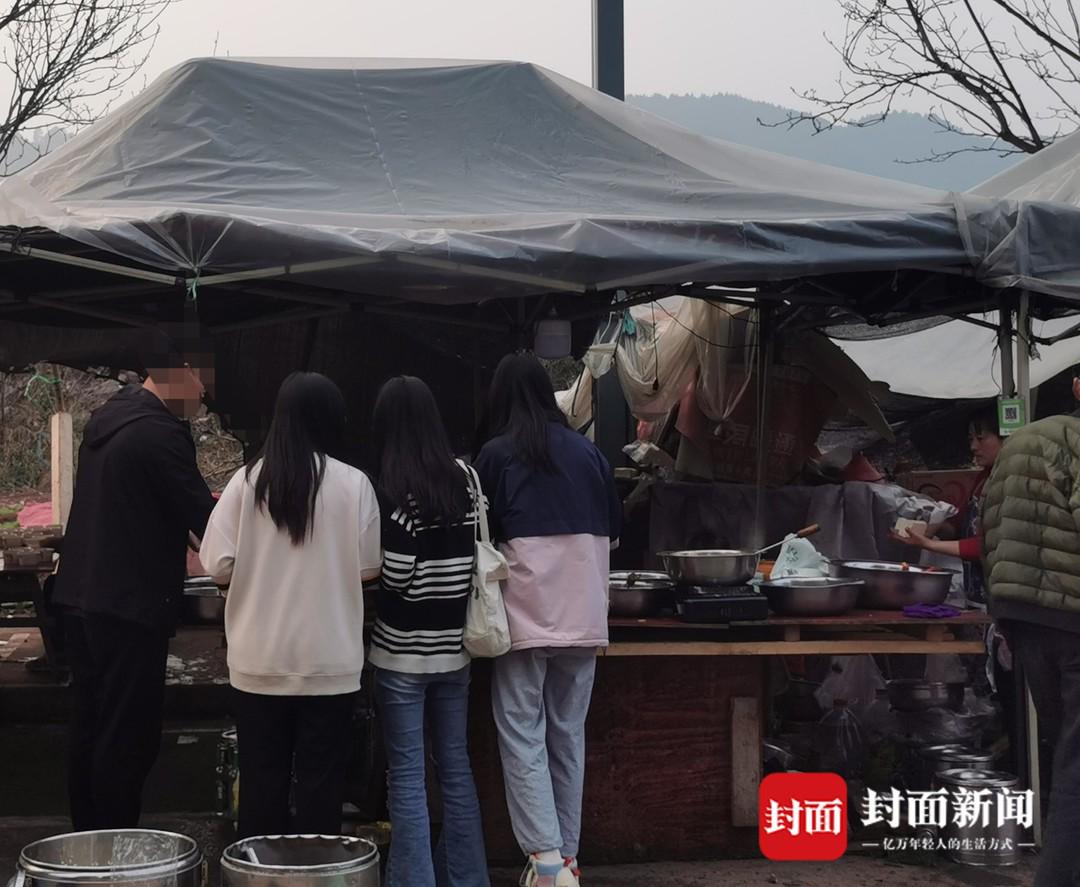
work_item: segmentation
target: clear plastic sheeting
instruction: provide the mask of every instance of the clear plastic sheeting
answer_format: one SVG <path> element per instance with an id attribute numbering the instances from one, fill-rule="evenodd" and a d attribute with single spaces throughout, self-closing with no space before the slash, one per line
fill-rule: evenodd
<path id="1" fill-rule="evenodd" d="M 558 396 L 560 406 L 574 427 L 582 427 L 591 417 L 591 380 L 615 367 L 631 413 L 641 421 L 656 422 L 665 418 L 694 385 L 697 406 L 708 420 L 718 425 L 726 421 L 745 396 L 755 396 L 754 371 L 757 362 L 758 328 L 756 312 L 739 305 L 679 296 L 639 305 L 609 315 L 584 357 L 584 377 Z M 839 397 L 846 407 L 887 440 L 894 436 L 873 398 L 870 382 L 836 345 L 820 334 L 805 331 L 782 334 L 784 360 L 809 371 Z"/>
<path id="2" fill-rule="evenodd" d="M 976 273 L 989 286 L 1022 288 L 1033 292 L 1070 299 L 1080 299 L 1080 272 L 1075 245 L 1080 238 L 1080 134 L 1075 133 L 1032 155 L 957 197 L 958 216 L 965 241 L 974 256 L 978 257 Z"/>
<path id="3" fill-rule="evenodd" d="M 888 271 L 904 267 L 970 269 L 995 245 L 962 233 L 950 194 L 704 138 L 538 66 L 518 63 L 348 59 L 248 60 L 214 58 L 189 61 L 162 75 L 140 94 L 36 164 L 0 184 L 0 226 L 54 231 L 80 244 L 188 278 L 228 272 L 272 276 L 275 266 L 338 290 L 381 294 L 445 304 L 476 301 L 491 294 L 604 291 L 697 280 L 715 283 L 782 280 L 837 272 Z M 971 210 L 994 216 L 994 201 L 970 198 Z"/>

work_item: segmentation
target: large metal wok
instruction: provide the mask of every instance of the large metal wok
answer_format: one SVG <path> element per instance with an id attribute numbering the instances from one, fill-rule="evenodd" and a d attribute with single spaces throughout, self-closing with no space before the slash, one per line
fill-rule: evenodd
<path id="1" fill-rule="evenodd" d="M 755 551 L 724 549 L 714 549 L 667 551 L 658 553 L 666 571 L 678 584 L 699 586 L 725 586 L 746 584 L 755 575 L 761 554 L 783 544 L 784 540 Z M 812 535 L 820 529 L 816 524 L 800 529 L 794 536 L 801 538 Z"/>

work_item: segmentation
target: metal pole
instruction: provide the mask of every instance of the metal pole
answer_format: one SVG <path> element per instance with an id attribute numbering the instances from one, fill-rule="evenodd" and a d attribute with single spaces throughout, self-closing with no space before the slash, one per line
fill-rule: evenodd
<path id="1" fill-rule="evenodd" d="M 593 23 L 592 34 L 593 56 L 593 85 L 595 89 L 620 100 L 625 98 L 624 68 L 624 17 L 623 0 L 593 0 Z M 595 381 L 593 391 L 594 442 L 614 468 L 628 462 L 621 449 L 633 438 L 633 418 L 619 382 L 617 364 L 609 372 Z"/>
<path id="2" fill-rule="evenodd" d="M 595 89 L 620 100 L 625 99 L 624 54 L 624 17 L 623 0 L 593 0 L 593 85 Z"/>
<path id="3" fill-rule="evenodd" d="M 764 544 L 764 514 L 766 487 L 767 460 L 771 442 L 770 433 L 768 390 L 773 358 L 773 305 L 763 305 L 758 308 L 757 315 L 758 322 L 757 373 L 757 429 L 755 510 L 752 546 L 756 548 Z"/>
<path id="4" fill-rule="evenodd" d="M 1000 357 L 1001 369 L 1001 396 L 1005 398 L 1012 397 L 1015 391 L 1015 385 L 1013 368 L 1012 313 L 1011 305 L 1003 298 L 1000 303 L 999 316 L 998 348 Z"/>
<path id="5" fill-rule="evenodd" d="M 1026 291 L 1021 293 L 1019 300 L 1016 342 L 1016 374 L 1017 396 L 1023 400 L 1026 420 L 1033 421 L 1034 413 L 1031 394 L 1030 377 L 1030 363 L 1031 321 L 1029 311 L 1029 295 Z"/>

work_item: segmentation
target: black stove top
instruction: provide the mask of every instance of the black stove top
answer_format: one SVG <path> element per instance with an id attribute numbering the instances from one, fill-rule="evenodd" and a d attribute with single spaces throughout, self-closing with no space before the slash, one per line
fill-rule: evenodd
<path id="1" fill-rule="evenodd" d="M 681 584 L 676 587 L 677 612 L 679 617 L 684 622 L 719 623 L 765 620 L 768 615 L 768 601 L 754 586 L 696 586 Z"/>

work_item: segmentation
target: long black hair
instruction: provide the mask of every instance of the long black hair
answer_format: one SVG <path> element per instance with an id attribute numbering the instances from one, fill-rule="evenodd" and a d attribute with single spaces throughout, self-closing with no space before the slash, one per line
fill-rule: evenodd
<path id="1" fill-rule="evenodd" d="M 567 419 L 557 405 L 552 384 L 546 370 L 533 354 L 521 353 L 505 356 L 497 367 L 491 384 L 487 428 L 491 435 L 508 435 L 518 456 L 535 469 L 553 473 L 557 470 L 550 453 L 548 424 L 554 422 L 568 428 Z"/>
<path id="2" fill-rule="evenodd" d="M 266 508 L 278 529 L 286 529 L 294 546 L 302 544 L 312 530 L 315 501 L 324 477 L 327 457 L 339 455 L 345 438 L 346 411 L 344 398 L 338 386 L 328 378 L 318 373 L 294 372 L 285 379 L 278 392 L 274 413 L 261 454 L 247 464 L 248 478 L 261 458 L 261 466 L 255 484 L 255 504 L 260 510 Z"/>
<path id="3" fill-rule="evenodd" d="M 430 389 L 423 380 L 410 376 L 398 376 L 385 383 L 378 394 L 373 412 L 372 435 L 378 488 L 383 497 L 393 506 L 438 522 L 449 522 L 463 518 L 468 508 L 466 479 L 454 456 L 437 403 Z"/>

